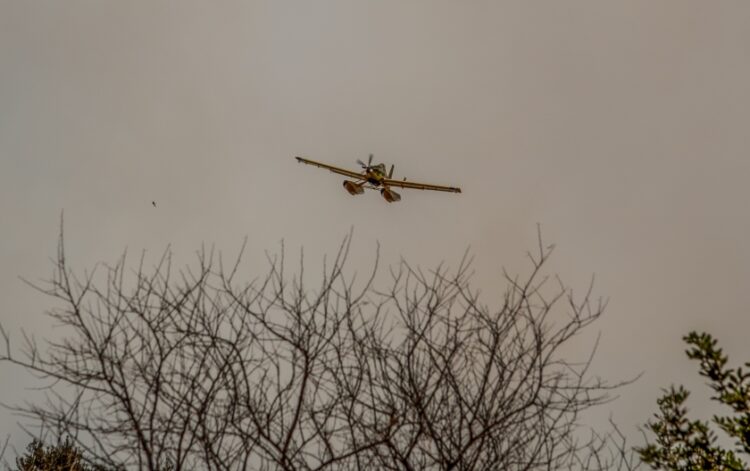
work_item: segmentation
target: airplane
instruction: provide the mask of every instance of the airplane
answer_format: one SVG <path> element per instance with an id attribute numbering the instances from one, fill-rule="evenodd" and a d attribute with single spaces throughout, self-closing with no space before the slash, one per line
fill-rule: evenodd
<path id="1" fill-rule="evenodd" d="M 367 164 L 358 159 L 357 161 L 364 169 L 360 172 L 352 171 L 300 157 L 295 157 L 298 162 L 323 168 L 335 173 L 346 176 L 355 180 L 344 180 L 343 187 L 352 195 L 358 195 L 364 193 L 364 188 L 378 190 L 388 203 L 400 201 L 401 196 L 392 189 L 393 187 L 461 193 L 461 188 L 419 183 L 405 180 L 396 180 L 392 178 L 395 165 L 391 165 L 390 169 L 386 174 L 386 166 L 382 163 L 372 165 L 373 154 L 370 154 Z"/>

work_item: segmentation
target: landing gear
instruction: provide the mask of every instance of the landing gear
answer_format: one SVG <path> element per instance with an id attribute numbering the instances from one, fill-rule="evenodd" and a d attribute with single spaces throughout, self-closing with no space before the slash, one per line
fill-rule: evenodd
<path id="1" fill-rule="evenodd" d="M 364 182 L 360 184 L 347 180 L 346 179 L 343 183 L 344 188 L 352 195 L 359 195 L 365 192 L 363 186 Z"/>
<path id="2" fill-rule="evenodd" d="M 399 194 L 392 190 L 388 188 L 384 188 L 380 190 L 382 195 L 384 199 L 390 203 L 392 202 L 396 202 L 401 200 L 401 196 Z"/>

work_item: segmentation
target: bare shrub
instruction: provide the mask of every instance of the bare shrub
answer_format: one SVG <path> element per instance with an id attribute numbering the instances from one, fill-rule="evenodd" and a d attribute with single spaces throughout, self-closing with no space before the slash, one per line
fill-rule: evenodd
<path id="1" fill-rule="evenodd" d="M 111 468 L 170 469 L 473 469 L 606 469 L 624 460 L 617 454 L 604 458 L 602 437 L 579 441 L 578 413 L 608 400 L 611 387 L 587 373 L 591 358 L 579 364 L 564 360 L 559 349 L 602 315 L 604 303 L 591 297 L 591 288 L 578 300 L 559 278 L 542 273 L 552 250 L 542 244 L 529 256 L 531 272 L 523 277 L 505 275 L 504 302 L 495 309 L 482 305 L 470 285 L 470 261 L 466 259 L 453 271 L 441 266 L 428 273 L 403 262 L 389 270 L 390 280 L 385 289 L 375 286 L 376 261 L 369 279 L 357 284 L 343 273 L 351 239 L 347 238 L 314 287 L 306 285 L 302 261 L 296 274 L 285 273 L 284 251 L 269 260 L 266 275 L 246 284 L 237 278 L 242 253 L 229 268 L 211 252 L 201 251 L 194 266 L 175 271 L 168 251 L 153 269 L 145 269 L 143 259 L 131 275 L 125 259 L 79 278 L 68 267 L 61 233 L 53 277 L 35 289 L 57 300 L 58 307 L 48 313 L 62 335 L 41 345 L 27 336 L 20 354 L 12 352 L 9 334 L 3 330 L 6 348 L 0 359 L 18 365 L 48 380 L 46 403 L 15 406 L 16 412 L 56 437 L 71 437 L 94 463 Z"/>

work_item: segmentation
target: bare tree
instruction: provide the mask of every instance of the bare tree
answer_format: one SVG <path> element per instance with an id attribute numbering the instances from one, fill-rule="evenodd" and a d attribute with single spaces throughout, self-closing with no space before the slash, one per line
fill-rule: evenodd
<path id="1" fill-rule="evenodd" d="M 493 309 L 483 305 L 470 286 L 470 260 L 465 258 L 454 272 L 442 266 L 427 273 L 404 262 L 390 269 L 386 290 L 376 286 L 377 258 L 369 278 L 359 283 L 344 274 L 350 239 L 346 238 L 332 262 L 325 265 L 315 287 L 306 286 L 302 260 L 296 274 L 286 274 L 283 245 L 279 256 L 269 256 L 267 275 L 247 284 L 237 280 L 243 252 L 228 268 L 212 251 L 200 251 L 195 266 L 175 271 L 168 250 L 153 269 L 145 269 L 143 258 L 132 273 L 126 267 L 126 258 L 78 278 L 68 266 L 61 232 L 52 278 L 35 288 L 58 301 L 59 307 L 47 313 L 62 329 L 60 337 L 41 345 L 27 335 L 20 354 L 14 352 L 7 331 L 1 330 L 7 347 L 0 358 L 48 379 L 46 403 L 14 406 L 16 412 L 56 437 L 71 436 L 94 464 L 117 469 L 423 469 L 608 469 L 625 460 L 620 456 L 603 457 L 603 437 L 579 440 L 579 412 L 608 400 L 611 387 L 588 373 L 591 357 L 579 363 L 564 360 L 560 348 L 603 314 L 604 304 L 591 298 L 591 288 L 578 300 L 559 279 L 542 273 L 552 249 L 541 244 L 529 258 L 531 270 L 526 277 L 507 276 L 503 305 Z"/>

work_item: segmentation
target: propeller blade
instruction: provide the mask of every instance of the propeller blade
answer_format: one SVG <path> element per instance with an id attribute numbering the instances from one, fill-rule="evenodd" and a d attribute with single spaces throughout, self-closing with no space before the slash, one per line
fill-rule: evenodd
<path id="1" fill-rule="evenodd" d="M 362 160 L 358 159 L 357 158 L 357 163 L 361 165 L 363 168 L 367 168 L 367 166 Z"/>
<path id="2" fill-rule="evenodd" d="M 369 157 L 367 166 L 369 167 L 371 164 L 374 156 L 373 154 L 369 154 Z"/>
<path id="3" fill-rule="evenodd" d="M 392 164 L 389 172 L 388 177 L 390 179 L 392 178 L 395 165 L 396 164 Z"/>

